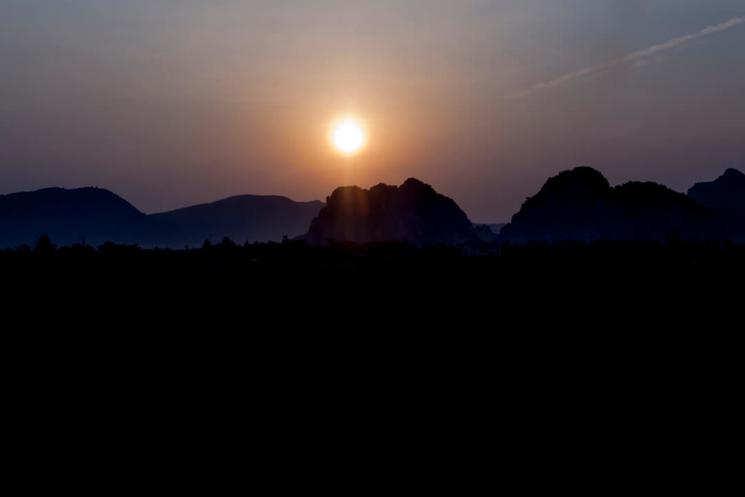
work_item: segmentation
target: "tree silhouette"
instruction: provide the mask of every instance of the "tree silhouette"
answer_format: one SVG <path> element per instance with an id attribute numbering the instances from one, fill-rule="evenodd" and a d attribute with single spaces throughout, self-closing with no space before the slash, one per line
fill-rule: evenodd
<path id="1" fill-rule="evenodd" d="M 51 240 L 48 235 L 42 235 L 37 241 L 35 245 L 34 251 L 37 255 L 41 255 L 45 256 L 54 253 L 57 247 L 51 242 Z"/>

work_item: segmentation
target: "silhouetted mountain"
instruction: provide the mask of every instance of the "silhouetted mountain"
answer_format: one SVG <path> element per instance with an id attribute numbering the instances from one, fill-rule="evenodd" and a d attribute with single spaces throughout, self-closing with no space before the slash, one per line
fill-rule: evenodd
<path id="1" fill-rule="evenodd" d="M 97 188 L 84 188 L 69 190 L 58 188 L 50 188 L 32 192 L 23 192 L 0 196 L 0 246 L 9 247 L 34 243 L 41 235 L 46 234 L 57 244 L 67 245 L 84 241 L 93 244 L 102 243 L 106 241 L 127 242 L 146 220 L 146 216 L 125 200 L 109 191 Z"/>
<path id="2" fill-rule="evenodd" d="M 569 171 L 565 171 L 549 179 L 537 195 L 527 199 L 518 213 L 513 216 L 512 221 L 503 228 L 500 234 L 502 238 L 514 241 L 580 239 L 587 240 L 600 238 L 603 233 L 602 221 L 608 218 L 608 203 L 611 187 L 601 173 L 589 167 L 582 167 Z"/>
<path id="3" fill-rule="evenodd" d="M 745 174 L 735 169 L 727 169 L 724 174 L 714 181 L 697 183 L 688 192 L 689 196 L 708 208 L 720 212 L 745 217 Z"/>
<path id="4" fill-rule="evenodd" d="M 14 247 L 24 244 L 33 245 L 41 235 L 48 235 L 56 245 L 68 245 L 83 242 L 96 246 L 108 241 L 124 244 L 139 244 L 146 247 L 181 248 L 185 246 L 201 246 L 205 240 L 218 241 L 228 237 L 237 242 L 254 241 L 281 241 L 283 236 L 294 237 L 304 233 L 323 205 L 321 202 L 295 202 L 284 197 L 270 196 L 239 196 L 208 204 L 152 215 L 145 215 L 123 199 L 109 191 L 97 188 L 66 189 L 52 188 L 31 192 L 24 192 L 0 196 L 0 247 Z"/>
<path id="5" fill-rule="evenodd" d="M 599 239 L 649 241 L 663 240 L 672 236 L 690 239 L 715 238 L 717 234 L 714 216 L 701 205 L 684 195 L 657 184 L 633 182 L 612 188 L 602 173 L 588 167 L 581 167 L 569 171 L 565 171 L 550 179 L 534 197 L 529 198 L 501 233 L 501 239 L 517 242 L 575 240 L 591 241 Z"/>
<path id="6" fill-rule="evenodd" d="M 303 202 L 296 202 L 282 196 L 261 196 L 244 195 L 229 198 L 212 203 L 194 206 L 149 216 L 150 221 L 149 232 L 143 238 L 141 244 L 173 247 L 200 246 L 206 239 L 215 242 L 227 237 L 238 243 L 261 241 L 280 241 L 285 236 L 293 238 L 303 234 L 324 205 L 321 201 Z"/>
<path id="7" fill-rule="evenodd" d="M 368 190 L 354 186 L 337 188 L 327 200 L 327 204 L 313 221 L 305 239 L 313 244 L 323 244 L 330 240 L 349 241 L 360 243 L 405 240 L 416 245 L 446 244 L 453 245 L 477 240 L 476 233 L 466 215 L 453 200 L 436 192 L 432 187 L 414 179 L 409 179 L 399 187 L 380 184 Z"/>
<path id="8" fill-rule="evenodd" d="M 720 218 L 724 230 L 733 238 L 740 240 L 745 240 L 745 174 L 735 169 L 727 169 L 724 174 L 714 181 L 698 183 L 689 190 L 688 195 L 695 200 L 716 213 Z"/>
<path id="9" fill-rule="evenodd" d="M 649 182 L 631 182 L 614 188 L 612 192 L 612 205 L 615 210 L 611 219 L 618 228 L 615 239 L 628 240 L 662 240 L 673 236 L 688 239 L 709 239 L 718 237 L 714 215 L 705 208 L 682 193 L 676 192 L 662 185 Z"/>

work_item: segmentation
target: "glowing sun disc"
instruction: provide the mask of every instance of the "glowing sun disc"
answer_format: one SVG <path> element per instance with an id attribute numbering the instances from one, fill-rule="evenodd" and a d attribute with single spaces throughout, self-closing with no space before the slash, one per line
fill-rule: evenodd
<path id="1" fill-rule="evenodd" d="M 331 134 L 331 142 L 334 148 L 342 154 L 350 156 L 355 154 L 361 150 L 366 143 L 366 133 L 364 128 L 360 122 L 351 118 L 346 118 L 339 121 L 333 126 Z"/>

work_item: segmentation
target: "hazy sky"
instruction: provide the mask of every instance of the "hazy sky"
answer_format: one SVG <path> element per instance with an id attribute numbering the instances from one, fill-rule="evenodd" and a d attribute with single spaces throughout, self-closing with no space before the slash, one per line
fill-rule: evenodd
<path id="1" fill-rule="evenodd" d="M 52 186 L 101 186 L 117 192 L 148 213 L 241 193 L 282 194 L 298 200 L 323 199 L 339 184 L 399 183 L 414 175 L 455 199 L 475 222 L 504 222 L 551 174 L 576 165 L 594 165 L 615 183 L 636 179 L 659 181 L 683 191 L 696 181 L 715 178 L 728 166 L 745 170 L 745 0 L 0 0 L 0 193 Z M 371 138 L 364 153 L 350 160 L 336 155 L 327 142 L 328 125 L 338 116 L 353 113 L 365 121 Z"/>

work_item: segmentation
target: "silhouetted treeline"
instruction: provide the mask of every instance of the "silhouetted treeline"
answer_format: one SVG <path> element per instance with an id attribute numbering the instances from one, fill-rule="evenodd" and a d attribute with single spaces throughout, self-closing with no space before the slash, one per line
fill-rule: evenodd
<path id="1" fill-rule="evenodd" d="M 26 282 L 54 281 L 64 286 L 133 286 L 139 293 L 162 287 L 164 295 L 187 288 L 197 293 L 208 288 L 258 293 L 263 289 L 282 288 L 285 293 L 304 292 L 309 299 L 329 291 L 385 289 L 380 299 L 406 290 L 410 299 L 436 292 L 462 300 L 498 299 L 523 290 L 537 295 L 554 291 L 557 299 L 570 289 L 589 290 L 592 285 L 616 292 L 628 289 L 638 292 L 656 285 L 678 290 L 677 281 L 693 292 L 702 291 L 701 282 L 723 288 L 745 274 L 745 245 L 675 240 L 664 242 L 628 242 L 616 241 L 544 243 L 418 247 L 404 242 L 360 244 L 332 243 L 327 246 L 314 246 L 298 241 L 238 245 L 227 239 L 218 244 L 205 243 L 202 248 L 181 250 L 149 249 L 108 243 L 97 248 L 81 245 L 58 248 L 45 236 L 34 246 L 0 251 L 0 268 L 7 281 Z"/>
<path id="2" fill-rule="evenodd" d="M 312 245 L 300 240 L 285 239 L 282 243 L 253 243 L 237 244 L 228 238 L 216 244 L 207 241 L 200 248 L 168 249 L 145 249 L 135 245 L 104 244 L 97 247 L 79 244 L 59 247 L 48 236 L 41 236 L 34 246 L 23 245 L 14 249 L 0 250 L 0 258 L 5 270 L 12 270 L 15 264 L 28 264 L 28 268 L 41 266 L 61 268 L 70 263 L 85 263 L 95 265 L 173 262 L 177 265 L 192 264 L 194 269 L 203 266 L 213 269 L 229 265 L 234 269 L 248 263 L 246 267 L 256 269 L 281 262 L 302 266 L 320 265 L 326 267 L 360 268 L 370 265 L 407 263 L 450 263 L 460 261 L 467 265 L 485 263 L 513 264 L 530 262 L 570 264 L 581 262 L 592 264 L 602 261 L 625 264 L 654 262 L 669 266 L 690 263 L 707 263 L 716 264 L 738 262 L 745 254 L 745 244 L 714 242 L 694 242 L 672 238 L 663 242 L 606 241 L 585 242 L 581 241 L 512 243 L 452 246 L 448 245 L 417 246 L 406 242 L 376 242 L 364 244 L 331 241 L 326 245 Z"/>

